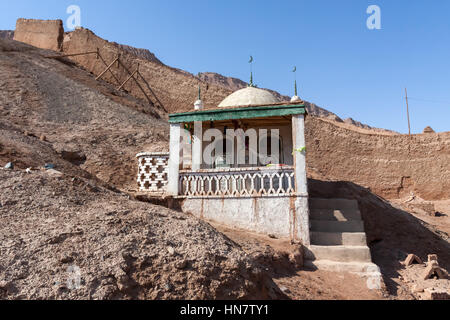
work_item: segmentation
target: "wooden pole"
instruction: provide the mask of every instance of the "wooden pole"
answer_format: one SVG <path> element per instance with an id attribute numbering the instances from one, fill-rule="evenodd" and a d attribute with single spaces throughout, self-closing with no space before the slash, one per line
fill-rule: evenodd
<path id="1" fill-rule="evenodd" d="M 113 78 L 116 80 L 117 84 L 121 85 L 120 84 L 120 81 L 119 80 L 114 74 L 110 68 L 109 71 Z M 107 68 L 108 66 L 108 65 L 99 52 L 99 57 L 100 59 Z"/>
<path id="2" fill-rule="evenodd" d="M 410 120 L 409 111 L 408 97 L 407 93 L 407 89 L 405 87 L 405 95 L 406 101 L 407 111 L 408 127 L 409 132 L 409 136 L 411 136 Z"/>
<path id="3" fill-rule="evenodd" d="M 122 89 L 125 84 L 139 71 L 137 70 L 135 71 L 116 89 L 118 90 Z"/>
<path id="4" fill-rule="evenodd" d="M 138 70 L 138 74 L 142 80 L 145 84 L 148 89 L 151 93 L 158 103 L 158 106 L 162 108 L 163 110 L 167 112 L 167 111 L 161 102 L 153 91 L 150 86 L 146 80 Z"/>
<path id="5" fill-rule="evenodd" d="M 138 81 L 132 74 L 126 66 L 122 63 L 120 59 L 117 59 L 118 63 L 118 64 L 122 65 L 122 66 L 128 74 L 130 74 L 132 79 L 134 80 L 136 84 L 140 89 L 151 105 L 154 106 L 154 103 L 152 101 L 145 92 L 144 90 Z"/>
<path id="6" fill-rule="evenodd" d="M 49 56 L 45 56 L 45 58 L 54 59 L 62 58 L 66 57 L 70 57 L 83 55 L 94 54 L 98 54 L 98 52 L 96 51 L 90 51 L 92 52 L 77 53 L 69 54 L 59 55 Z"/>
<path id="7" fill-rule="evenodd" d="M 102 73 L 98 76 L 97 76 L 96 80 L 98 80 L 113 66 L 115 62 L 118 62 L 119 60 L 117 57 Z"/>

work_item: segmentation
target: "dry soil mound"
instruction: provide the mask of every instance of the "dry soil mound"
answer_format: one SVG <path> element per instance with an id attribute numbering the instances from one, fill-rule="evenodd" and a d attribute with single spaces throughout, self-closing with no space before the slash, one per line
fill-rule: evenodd
<path id="1" fill-rule="evenodd" d="M 281 297 L 270 279 L 238 246 L 207 224 L 194 218 L 154 205 L 129 200 L 127 196 L 109 191 L 84 179 L 67 175 L 56 177 L 49 172 L 37 172 L 29 174 L 20 171 L 0 170 L 0 230 L 0 298 L 17 299 L 221 299 Z"/>

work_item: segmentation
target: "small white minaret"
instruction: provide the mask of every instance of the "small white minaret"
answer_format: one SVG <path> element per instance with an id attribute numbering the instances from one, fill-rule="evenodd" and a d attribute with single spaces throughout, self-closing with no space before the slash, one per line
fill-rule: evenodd
<path id="1" fill-rule="evenodd" d="M 195 100 L 194 106 L 194 110 L 198 111 L 203 110 L 203 103 L 201 99 L 201 89 L 199 84 L 198 91 L 198 98 L 196 102 Z"/>
<path id="2" fill-rule="evenodd" d="M 297 89 L 296 74 L 296 70 L 297 70 L 295 66 L 293 70 L 293 71 L 295 75 L 295 79 L 294 86 L 295 93 L 293 97 L 292 96 L 291 101 L 292 103 L 296 102 L 300 102 L 301 100 L 298 96 Z"/>

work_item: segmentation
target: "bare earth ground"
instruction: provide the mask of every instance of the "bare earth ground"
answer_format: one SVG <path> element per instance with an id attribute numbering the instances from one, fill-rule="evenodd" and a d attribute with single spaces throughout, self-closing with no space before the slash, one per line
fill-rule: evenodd
<path id="1" fill-rule="evenodd" d="M 215 228 L 240 245 L 244 251 L 257 259 L 271 276 L 280 289 L 291 299 L 298 300 L 374 300 L 385 299 L 388 295 L 385 290 L 369 290 L 365 280 L 355 275 L 347 273 L 336 273 L 317 270 L 315 271 L 295 268 L 292 263 L 289 263 L 289 255 L 294 251 L 296 246 L 291 244 L 289 240 L 273 239 L 265 235 L 261 235 L 242 230 L 234 229 L 229 228 L 220 224 L 212 223 Z"/>
<path id="2" fill-rule="evenodd" d="M 247 255 L 235 244 L 206 223 L 194 218 L 158 206 L 131 200 L 127 195 L 110 191 L 76 176 L 40 171 L 29 174 L 22 171 L 0 170 L 0 254 L 0 298 L 15 299 L 253 299 L 272 299 L 284 297 L 272 280 L 251 257 Z M 70 283 L 74 281 L 74 268 L 78 268 L 81 279 L 79 288 L 72 289 Z"/>

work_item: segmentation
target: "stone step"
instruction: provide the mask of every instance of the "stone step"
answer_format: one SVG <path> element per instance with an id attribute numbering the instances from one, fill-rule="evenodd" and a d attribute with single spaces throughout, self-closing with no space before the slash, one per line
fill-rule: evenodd
<path id="1" fill-rule="evenodd" d="M 328 260 L 340 262 L 371 262 L 371 256 L 369 248 L 366 246 L 322 246 L 312 245 L 305 249 L 305 260 Z"/>
<path id="2" fill-rule="evenodd" d="M 367 246 L 366 234 L 363 232 L 355 232 L 351 233 L 345 232 L 311 232 L 311 242 L 313 245 L 330 246 L 340 245 L 353 246 Z"/>
<path id="3" fill-rule="evenodd" d="M 336 272 L 340 273 L 345 272 L 355 274 L 366 280 L 366 284 L 368 289 L 373 290 L 378 290 L 382 289 L 383 278 L 380 269 L 376 264 L 367 262 L 341 262 L 326 260 L 318 260 L 314 261 L 306 260 L 304 266 L 309 269 L 316 270 L 320 270 L 332 272 Z"/>
<path id="4" fill-rule="evenodd" d="M 358 209 L 342 209 L 338 210 L 334 209 L 310 209 L 310 216 L 312 220 L 336 221 L 345 221 L 358 220 L 362 220 L 361 214 Z"/>
<path id="5" fill-rule="evenodd" d="M 358 203 L 356 200 L 340 199 L 328 199 L 312 198 L 308 200 L 310 204 L 310 209 L 348 209 L 359 210 Z"/>
<path id="6" fill-rule="evenodd" d="M 326 271 L 339 272 L 346 272 L 355 273 L 360 275 L 367 274 L 373 274 L 380 273 L 379 267 L 375 264 L 371 262 L 342 262 L 327 260 L 317 260 L 313 261 L 309 260 L 306 260 L 304 265 L 308 268 L 313 270 L 317 269 Z"/>
<path id="7" fill-rule="evenodd" d="M 328 221 L 314 220 L 310 220 L 311 226 L 311 231 L 326 232 L 364 232 L 364 225 L 363 221 L 359 221 L 355 220 L 351 221 Z"/>

